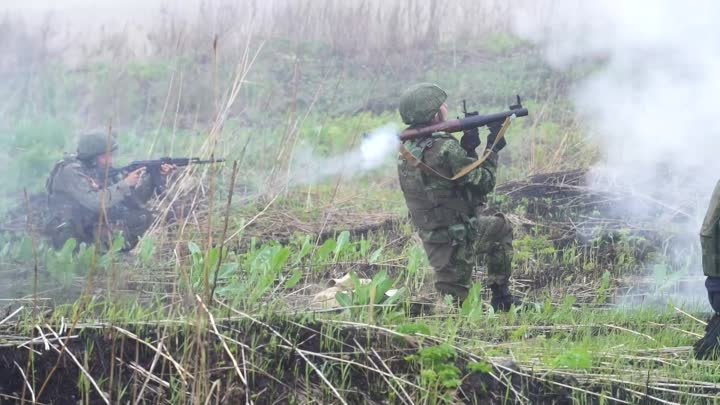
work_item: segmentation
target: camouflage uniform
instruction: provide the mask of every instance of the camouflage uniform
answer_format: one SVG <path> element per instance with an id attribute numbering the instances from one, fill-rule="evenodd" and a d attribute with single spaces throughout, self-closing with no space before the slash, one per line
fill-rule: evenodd
<path id="1" fill-rule="evenodd" d="M 106 170 L 95 165 L 95 157 L 105 152 L 105 136 L 101 134 L 90 134 L 81 138 L 81 144 L 94 137 L 95 141 L 102 140 L 103 149 L 98 149 L 99 141 L 96 145 L 95 151 L 83 151 L 79 146 L 77 155 L 69 156 L 56 164 L 47 181 L 49 217 L 46 228 L 55 249 L 61 248 L 68 239 L 74 238 L 80 243 L 92 244 L 99 239 L 106 249 L 111 242 L 114 235 L 121 231 L 125 240 L 124 250 L 132 249 L 153 221 L 152 213 L 143 206 L 153 195 L 155 188 L 149 176 L 143 176 L 135 187 L 131 187 L 124 182 L 120 174 L 106 176 Z"/>
<path id="2" fill-rule="evenodd" d="M 716 312 L 720 313 L 720 228 L 719 224 L 720 220 L 720 182 L 718 182 L 712 195 L 706 215 L 701 229 L 700 236 L 702 252 L 702 261 L 704 274 L 707 276 L 706 285 L 708 292 L 710 302 Z"/>
<path id="3" fill-rule="evenodd" d="M 478 267 L 480 258 L 484 255 L 488 273 L 488 284 L 493 291 L 493 300 L 509 297 L 507 286 L 511 273 L 512 245 L 512 226 L 502 214 L 490 212 L 484 208 L 487 194 L 493 191 L 496 180 L 497 154 L 490 151 L 490 156 L 478 167 L 456 181 L 449 180 L 424 170 L 401 155 L 398 164 L 399 179 L 412 222 L 416 227 L 431 265 L 435 269 L 436 288 L 440 293 L 453 295 L 462 301 L 467 295 L 473 269 Z M 450 178 L 477 159 L 465 151 L 454 137 L 445 133 L 436 133 L 429 137 L 407 141 L 404 145 L 414 157 L 444 176 Z M 414 125 L 425 125 L 431 121 L 446 97 L 443 91 L 426 83 L 409 89 L 401 98 L 400 111 L 404 122 Z M 429 99 L 429 105 L 423 105 L 421 101 Z M 427 93 L 418 95 L 418 91 Z M 413 115 L 418 110 L 420 114 Z"/>
<path id="4" fill-rule="evenodd" d="M 718 182 L 712 195 L 703 223 L 700 233 L 703 269 L 705 276 L 707 276 L 705 284 L 711 307 L 715 313 L 710 320 L 706 328 L 706 333 L 694 346 L 695 356 L 702 359 L 717 359 L 720 354 L 720 182 Z"/>

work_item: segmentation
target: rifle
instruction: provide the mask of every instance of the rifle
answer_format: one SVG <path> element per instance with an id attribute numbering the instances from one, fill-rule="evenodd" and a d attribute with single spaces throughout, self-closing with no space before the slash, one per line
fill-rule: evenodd
<path id="1" fill-rule="evenodd" d="M 447 133 L 459 132 L 484 126 L 494 123 L 500 123 L 504 122 L 506 118 L 511 116 L 522 117 L 528 115 L 528 110 L 522 106 L 519 94 L 517 97 L 517 104 L 509 106 L 509 110 L 497 113 L 486 115 L 480 115 L 476 113 L 467 113 L 465 108 L 466 115 L 465 117 L 438 123 L 433 125 L 417 128 L 410 128 L 406 129 L 400 133 L 399 138 L 402 142 L 422 137 L 428 136 L 436 132 L 449 132 Z"/>
<path id="2" fill-rule="evenodd" d="M 110 168 L 110 175 L 114 176 L 118 174 L 126 174 L 136 170 L 142 167 L 145 167 L 154 184 L 158 185 L 162 184 L 160 173 L 160 167 L 164 164 L 174 165 L 180 167 L 191 165 L 220 163 L 225 161 L 225 159 L 220 159 L 202 160 L 196 157 L 183 157 L 179 158 L 163 157 L 158 159 L 142 160 L 134 161 L 122 168 Z"/>

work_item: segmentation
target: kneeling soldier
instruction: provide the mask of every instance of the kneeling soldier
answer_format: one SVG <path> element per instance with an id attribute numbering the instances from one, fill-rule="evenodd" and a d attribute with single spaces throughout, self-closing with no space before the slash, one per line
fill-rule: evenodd
<path id="1" fill-rule="evenodd" d="M 125 239 L 124 251 L 132 249 L 154 220 L 152 213 L 143 206 L 163 184 L 154 184 L 149 176 L 143 176 L 145 168 L 138 169 L 123 177 L 112 169 L 113 152 L 119 147 L 113 138 L 109 140 L 107 135 L 100 133 L 90 133 L 81 136 L 78 143 L 77 154 L 69 156 L 56 164 L 47 180 L 48 204 L 49 215 L 46 230 L 50 237 L 54 248 L 60 249 L 68 239 L 75 238 L 78 243 L 92 244 L 98 239 L 106 250 L 112 241 L 113 236 L 120 231 Z M 163 182 L 175 168 L 170 165 L 163 165 L 160 170 Z"/>

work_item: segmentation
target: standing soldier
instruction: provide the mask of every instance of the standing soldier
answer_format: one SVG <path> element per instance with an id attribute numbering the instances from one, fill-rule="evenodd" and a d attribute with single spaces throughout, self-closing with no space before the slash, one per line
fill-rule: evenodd
<path id="1" fill-rule="evenodd" d="M 481 255 L 485 255 L 488 277 L 488 284 L 492 292 L 491 305 L 495 310 L 508 311 L 513 304 L 518 305 L 519 301 L 511 295 L 508 286 L 511 270 L 512 248 L 512 228 L 510 222 L 500 213 L 488 212 L 485 206 L 487 194 L 493 191 L 496 180 L 497 154 L 506 144 L 503 138 L 494 144 L 501 126 L 495 125 L 490 128 L 487 145 L 496 145 L 488 152 L 489 156 L 481 165 L 455 181 L 449 180 L 461 170 L 478 159 L 475 149 L 479 144 L 477 128 L 466 132 L 460 142 L 448 133 L 435 133 L 430 136 L 406 141 L 402 147 L 412 155 L 401 153 L 398 163 L 399 180 L 413 224 L 417 228 L 429 261 L 435 272 L 435 287 L 442 294 L 449 294 L 461 303 L 467 296 L 473 269 L 477 267 Z M 421 128 L 447 120 L 446 92 L 436 85 L 425 82 L 411 87 L 402 94 L 399 104 L 399 112 L 404 123 L 413 128 Z"/>
<path id="2" fill-rule="evenodd" d="M 70 155 L 55 165 L 46 183 L 49 215 L 46 230 L 51 238 L 53 247 L 57 249 L 61 248 L 69 238 L 74 238 L 80 243 L 92 244 L 98 239 L 107 249 L 115 233 L 122 232 L 125 242 L 123 252 L 132 249 L 154 220 L 152 213 L 143 206 L 161 185 L 154 184 L 149 176 L 143 176 L 145 168 L 136 169 L 123 178 L 112 169 L 112 154 L 118 146 L 114 139 L 102 133 L 88 133 L 79 138 L 76 155 Z M 164 182 L 167 175 L 174 171 L 174 167 L 170 165 L 163 165 L 160 170 Z"/>
<path id="3" fill-rule="evenodd" d="M 700 233 L 700 237 L 702 252 L 703 273 L 707 276 L 705 284 L 708 294 L 708 298 L 714 313 L 706 328 L 706 335 L 695 344 L 695 355 L 699 358 L 717 358 L 720 351 L 720 224 L 720 182 L 718 182 L 711 198 Z"/>

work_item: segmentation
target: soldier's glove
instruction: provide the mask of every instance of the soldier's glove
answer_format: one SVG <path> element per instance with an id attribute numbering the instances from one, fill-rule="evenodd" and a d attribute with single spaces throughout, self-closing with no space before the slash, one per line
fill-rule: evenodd
<path id="1" fill-rule="evenodd" d="M 461 147 L 466 150 L 469 156 L 478 156 L 475 150 L 481 143 L 479 136 L 479 132 L 478 128 L 474 128 L 464 131 L 463 130 L 463 135 L 460 140 Z"/>
<path id="2" fill-rule="evenodd" d="M 493 122 L 488 124 L 488 128 L 491 134 L 488 135 L 486 148 L 491 149 L 496 153 L 503 149 L 507 144 L 504 138 L 500 139 L 494 147 L 493 145 L 496 140 L 500 130 L 502 126 L 502 121 Z"/>

